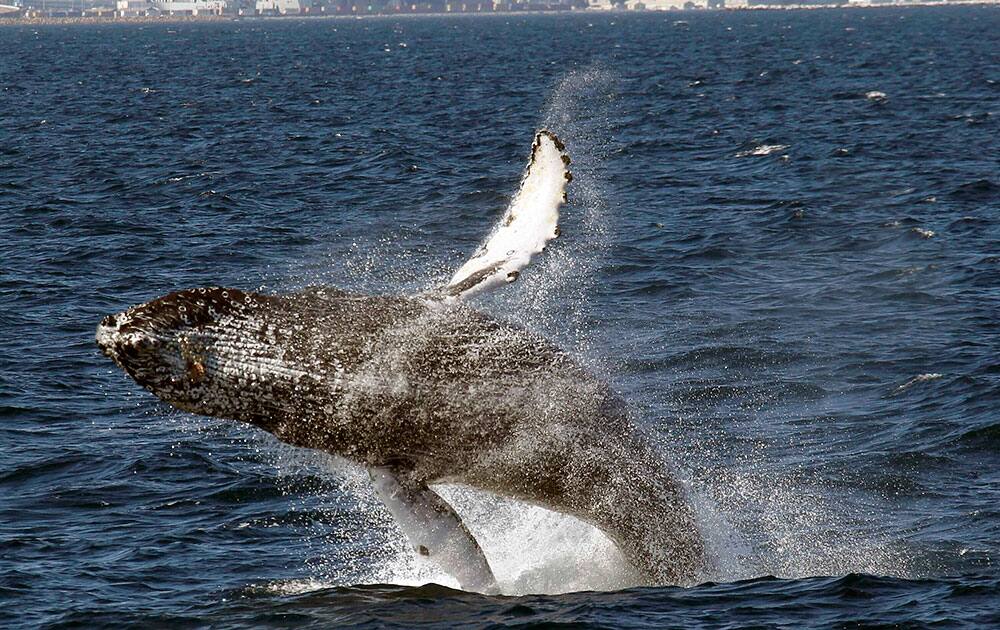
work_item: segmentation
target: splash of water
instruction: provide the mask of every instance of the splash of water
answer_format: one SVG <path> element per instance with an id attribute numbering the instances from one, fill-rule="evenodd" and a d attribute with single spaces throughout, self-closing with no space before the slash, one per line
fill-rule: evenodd
<path id="1" fill-rule="evenodd" d="M 711 456 L 694 448 L 676 458 L 677 449 L 667 448 L 668 456 L 687 465 L 690 491 L 714 565 L 705 579 L 726 581 L 770 574 L 792 577 L 860 571 L 885 574 L 905 574 L 905 557 L 881 544 L 884 539 L 875 534 L 862 539 L 845 536 L 843 522 L 853 517 L 862 526 L 866 520 L 837 509 L 830 498 L 811 494 L 805 487 L 774 473 L 756 454 L 738 458 L 739 468 L 711 466 Z M 567 143 L 575 178 L 564 214 L 565 238 L 542 257 L 516 290 L 501 292 L 480 304 L 500 317 L 516 318 L 572 350 L 594 369 L 601 359 L 592 348 L 586 323 L 587 303 L 606 240 L 609 207 L 601 174 L 601 164 L 611 147 L 614 74 L 593 68 L 570 73 L 557 85 L 540 125 L 553 130 Z M 458 511 L 483 548 L 505 594 L 621 588 L 633 584 L 625 561 L 610 540 L 596 529 L 572 517 L 460 487 L 444 486 L 437 488 Z M 345 563 L 342 558 L 325 560 L 320 553 L 309 564 L 315 576 L 303 582 L 275 584 L 277 589 L 309 588 L 363 582 L 383 582 L 412 585 L 434 582 L 457 587 L 455 580 L 412 551 L 384 507 L 373 494 L 365 475 L 355 467 L 340 465 L 334 475 L 343 482 L 335 494 L 352 497 L 351 507 L 364 520 L 351 547 L 361 560 Z M 424 265 L 428 278 L 414 278 L 411 264 L 389 265 L 397 272 L 386 274 L 383 260 L 410 251 L 405 238 L 389 236 L 370 244 L 356 244 L 345 265 L 350 281 L 367 290 L 416 292 L 451 269 Z M 317 545 L 344 546 L 343 530 L 318 534 Z M 678 441 L 691 444 L 691 435 L 683 435 Z"/>
<path id="2" fill-rule="evenodd" d="M 601 164 L 610 147 L 611 109 L 615 106 L 614 74 L 598 67 L 569 72 L 555 87 L 540 126 L 554 131 L 567 145 L 574 177 L 560 224 L 565 236 L 557 246 L 548 248 L 514 290 L 499 291 L 478 301 L 477 305 L 499 317 L 522 321 L 584 357 L 593 357 L 587 350 L 586 306 L 593 275 L 605 245 L 607 203 L 601 178 Z M 621 588 L 635 583 L 625 560 L 605 534 L 575 518 L 468 488 L 447 485 L 434 488 L 455 508 L 483 548 L 504 594 L 515 594 Z M 285 581 L 275 586 L 282 589 L 363 582 L 414 584 L 433 582 L 458 587 L 454 579 L 412 551 L 357 467 L 340 464 L 334 473 L 345 482 L 339 491 L 352 497 L 369 526 L 369 539 L 360 542 L 373 554 L 365 568 L 320 560 L 313 563 L 313 578 L 289 587 Z M 397 280 L 413 292 L 437 282 L 443 271 L 430 266 L 427 279 L 397 278 L 383 273 L 386 259 L 399 259 L 401 239 L 391 237 L 352 248 L 357 256 L 347 262 L 347 273 L 367 291 L 384 289 Z M 321 544 L 342 543 L 339 533 L 318 535 Z M 392 265 L 395 269 L 412 268 L 412 265 Z"/>
<path id="3" fill-rule="evenodd" d="M 607 249 L 610 205 L 607 197 L 603 166 L 614 146 L 613 133 L 618 103 L 616 95 L 618 76 L 600 64 L 568 72 L 557 84 L 550 97 L 540 125 L 553 131 L 564 141 L 572 161 L 570 168 L 574 178 L 567 191 L 568 203 L 563 209 L 560 222 L 562 235 L 540 260 L 530 274 L 525 274 L 519 291 L 495 296 L 485 306 L 501 317 L 515 317 L 572 351 L 586 363 L 596 368 L 601 357 L 593 349 L 586 320 L 597 269 Z"/>
<path id="4" fill-rule="evenodd" d="M 864 538 L 845 536 L 843 522 L 866 520 L 837 509 L 831 498 L 816 494 L 769 466 L 760 448 L 731 458 L 738 465 L 714 466 L 710 448 L 716 442 L 695 432 L 665 433 L 664 457 L 680 463 L 679 475 L 686 480 L 712 564 L 704 579 L 727 581 L 769 574 L 792 577 L 862 571 L 885 574 L 904 573 L 905 560 L 874 533 Z M 522 277 L 518 287 L 482 297 L 476 304 L 500 318 L 517 319 L 574 352 L 592 371 L 607 373 L 599 353 L 594 351 L 586 318 L 596 272 L 608 238 L 609 205 L 601 175 L 603 162 L 611 150 L 615 76 L 605 69 L 590 68 L 566 74 L 553 92 L 540 125 L 553 131 L 566 143 L 574 177 L 560 221 L 564 235 Z M 609 539 L 594 528 L 574 518 L 466 488 L 445 485 L 436 489 L 454 506 L 481 545 L 505 594 L 622 588 L 633 583 L 626 562 Z M 457 587 L 455 580 L 413 551 L 367 483 L 365 474 L 339 467 L 336 475 L 351 481 L 339 489 L 354 499 L 369 531 L 357 546 L 370 556 L 363 563 L 313 562 L 313 568 L 321 583 L 385 582 L 412 585 L 434 582 Z M 399 257 L 415 257 L 403 235 L 354 246 L 345 263 L 350 280 L 369 290 L 417 292 L 437 282 L 452 270 L 425 264 L 426 277 L 416 279 Z M 343 542 L 335 534 L 330 544 Z"/>

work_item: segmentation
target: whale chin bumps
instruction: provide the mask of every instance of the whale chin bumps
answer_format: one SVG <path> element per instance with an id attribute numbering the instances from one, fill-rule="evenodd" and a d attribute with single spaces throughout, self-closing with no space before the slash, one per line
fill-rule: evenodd
<path id="1" fill-rule="evenodd" d="M 468 305 L 470 295 L 513 282 L 558 233 L 558 213 L 569 178 L 564 144 L 550 131 L 536 133 L 530 161 L 511 204 L 478 251 L 443 287 L 412 297 L 361 295 L 319 286 L 287 295 L 263 295 L 232 288 L 204 287 L 171 293 L 102 320 L 94 336 L 100 349 L 138 383 L 169 404 L 188 412 L 250 423 L 295 446 L 323 450 L 367 465 L 375 488 L 414 547 L 460 581 L 464 588 L 495 593 L 497 584 L 483 551 L 455 511 L 429 487 L 436 482 L 458 483 L 571 514 L 598 527 L 613 540 L 646 584 L 693 584 L 705 560 L 693 514 L 667 466 L 632 427 L 616 394 L 553 344 L 520 326 L 496 320 Z"/>
<path id="2" fill-rule="evenodd" d="M 214 327 L 223 326 L 238 313 L 252 307 L 253 303 L 242 290 L 207 287 L 171 293 L 142 305 L 134 306 L 123 312 L 105 317 L 96 328 L 95 340 L 102 353 L 111 359 L 138 383 L 165 401 L 186 410 L 209 414 L 196 404 L 206 399 L 206 392 L 198 388 L 209 380 L 210 362 L 203 350 L 205 344 L 204 335 Z"/>

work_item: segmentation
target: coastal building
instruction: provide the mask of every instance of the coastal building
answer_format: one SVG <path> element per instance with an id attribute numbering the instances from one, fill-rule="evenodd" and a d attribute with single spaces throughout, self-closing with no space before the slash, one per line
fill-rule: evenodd
<path id="1" fill-rule="evenodd" d="M 256 0 L 255 7 L 255 13 L 262 16 L 269 15 L 294 15 L 302 13 L 302 6 L 299 0 Z"/>
<path id="2" fill-rule="evenodd" d="M 226 9 L 227 4 L 226 0 L 149 0 L 150 7 L 152 13 L 158 13 L 168 15 L 221 15 Z"/>
<path id="3" fill-rule="evenodd" d="M 627 0 L 624 4 L 624 8 L 631 10 L 663 11 L 693 9 L 703 9 L 708 7 L 709 0 Z"/>
<path id="4" fill-rule="evenodd" d="M 45 15 L 52 14 L 56 15 L 79 16 L 86 10 L 94 8 L 98 4 L 96 1 L 80 0 L 28 0 L 23 3 L 23 7 L 29 14 L 37 12 Z"/>
<path id="5" fill-rule="evenodd" d="M 116 0 L 25 0 L 21 5 L 21 15 L 28 17 L 114 17 L 116 10 Z"/>
<path id="6" fill-rule="evenodd" d="M 149 0 L 117 0 L 116 7 L 118 16 L 144 16 L 149 14 L 151 8 Z"/>

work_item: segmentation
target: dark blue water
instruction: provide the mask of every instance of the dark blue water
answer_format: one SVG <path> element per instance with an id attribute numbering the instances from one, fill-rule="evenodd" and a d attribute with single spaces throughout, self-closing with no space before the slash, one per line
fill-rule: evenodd
<path id="1" fill-rule="evenodd" d="M 559 625 L 622 627 L 993 626 L 1000 618 L 1000 10 L 971 8 L 242 22 L 221 24 L 4 27 L 0 37 L 0 626 L 16 626 Z M 534 130 L 544 124 L 561 133 L 575 162 L 561 238 L 516 284 L 477 303 L 498 317 L 519 321 L 561 343 L 621 392 L 690 490 L 713 559 L 702 587 L 624 589 L 613 548 L 599 534 L 561 516 L 454 489 L 444 489 L 480 538 L 508 596 L 488 597 L 451 590 L 448 578 L 414 556 L 357 469 L 320 454 L 298 451 L 252 429 L 169 410 L 98 355 L 92 332 L 102 316 L 179 288 L 217 284 L 279 292 L 318 282 L 383 293 L 432 287 L 472 251 L 513 194 Z"/>

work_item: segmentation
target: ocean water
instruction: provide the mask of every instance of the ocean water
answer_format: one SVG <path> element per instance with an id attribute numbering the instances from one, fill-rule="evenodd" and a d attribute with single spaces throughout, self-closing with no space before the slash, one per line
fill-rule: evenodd
<path id="1" fill-rule="evenodd" d="M 506 16 L 0 28 L 0 625 L 5 627 L 308 626 L 860 627 L 990 627 L 1000 624 L 1000 14 L 995 6 L 777 12 Z M 357 467 L 323 454 L 293 449 L 254 429 L 173 411 L 136 386 L 97 351 L 92 334 L 101 317 L 176 289 L 212 284 L 281 292 L 316 283 L 380 293 L 408 293 L 436 285 L 473 251 L 515 191 L 533 133 L 543 125 L 561 134 L 575 163 L 560 239 L 514 285 L 476 301 L 478 308 L 546 334 L 619 391 L 686 486 L 712 559 L 699 587 L 630 588 L 615 549 L 599 532 L 567 517 L 459 488 L 441 488 L 481 541 L 505 592 L 494 598 L 456 590 L 454 581 L 413 554 Z"/>

